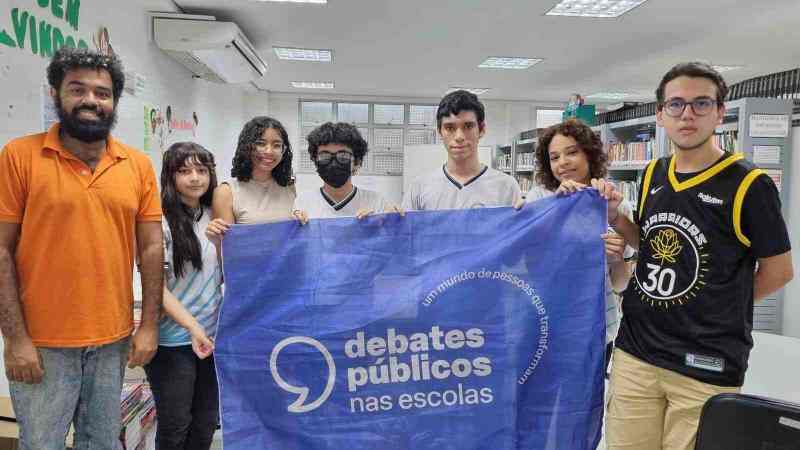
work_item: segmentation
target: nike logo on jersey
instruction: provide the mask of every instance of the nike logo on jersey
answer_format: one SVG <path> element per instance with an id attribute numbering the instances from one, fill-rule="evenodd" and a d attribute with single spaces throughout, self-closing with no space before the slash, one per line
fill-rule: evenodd
<path id="1" fill-rule="evenodd" d="M 651 189 L 650 192 L 651 195 L 654 195 L 664 187 L 663 185 Z"/>
<path id="2" fill-rule="evenodd" d="M 723 200 L 704 193 L 698 193 L 698 198 L 704 202 L 710 204 L 718 205 L 722 205 L 724 203 Z"/>

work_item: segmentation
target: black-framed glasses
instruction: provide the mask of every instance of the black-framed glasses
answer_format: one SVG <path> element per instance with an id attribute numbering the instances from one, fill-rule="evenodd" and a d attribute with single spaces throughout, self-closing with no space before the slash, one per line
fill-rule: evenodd
<path id="1" fill-rule="evenodd" d="M 670 117 L 680 117 L 684 112 L 687 105 L 691 105 L 694 114 L 698 116 L 703 116 L 709 114 L 714 109 L 717 104 L 716 100 L 709 97 L 699 97 L 690 101 L 677 97 L 666 100 L 661 107 Z"/>
<path id="2" fill-rule="evenodd" d="M 341 164 L 347 164 L 352 162 L 354 157 L 352 153 L 345 150 L 341 150 L 335 153 L 325 152 L 317 152 L 316 162 L 320 165 L 324 166 L 330 164 L 334 158 Z"/>
<path id="3" fill-rule="evenodd" d="M 254 144 L 254 149 L 259 152 L 270 152 L 274 154 L 281 155 L 286 151 L 286 146 L 283 142 L 277 141 L 270 142 L 260 141 L 256 141 Z"/>

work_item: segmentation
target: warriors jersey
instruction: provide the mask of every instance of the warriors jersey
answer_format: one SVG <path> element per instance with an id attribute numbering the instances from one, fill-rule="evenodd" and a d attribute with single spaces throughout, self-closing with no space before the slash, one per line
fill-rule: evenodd
<path id="1" fill-rule="evenodd" d="M 651 161 L 642 180 L 635 219 L 640 229 L 639 255 L 635 275 L 623 298 L 623 316 L 616 346 L 646 362 L 709 383 L 722 386 L 738 386 L 742 384 L 752 343 L 753 293 L 754 273 L 757 258 L 779 255 L 789 250 L 788 232 L 781 216 L 777 189 L 769 177 L 744 159 L 743 155 L 727 153 L 710 168 L 695 174 L 676 174 L 674 156 Z"/>

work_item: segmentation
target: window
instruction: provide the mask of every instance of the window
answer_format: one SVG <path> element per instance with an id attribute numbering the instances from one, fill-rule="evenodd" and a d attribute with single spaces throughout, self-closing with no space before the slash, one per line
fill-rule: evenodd
<path id="1" fill-rule="evenodd" d="M 295 170 L 299 173 L 311 173 L 317 171 L 307 152 L 307 136 L 314 128 L 328 121 L 349 123 L 356 125 L 362 136 L 369 144 L 369 152 L 363 163 L 359 173 L 369 175 L 403 175 L 403 150 L 405 145 L 433 144 L 438 142 L 435 117 L 437 106 L 420 104 L 368 103 L 329 101 L 299 100 L 300 137 L 295 154 Z"/>

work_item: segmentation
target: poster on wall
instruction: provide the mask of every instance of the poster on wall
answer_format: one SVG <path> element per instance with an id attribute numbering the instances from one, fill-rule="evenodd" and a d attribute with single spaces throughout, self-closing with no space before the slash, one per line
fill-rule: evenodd
<path id="1" fill-rule="evenodd" d="M 160 156 L 172 143 L 184 141 L 191 141 L 196 138 L 199 121 L 198 113 L 194 111 L 189 115 L 178 117 L 172 106 L 168 104 L 164 109 L 151 105 L 144 105 L 144 126 L 145 130 L 143 148 L 146 153 Z"/>
<path id="2" fill-rule="evenodd" d="M 163 152 L 165 142 L 164 121 L 161 111 L 157 108 L 150 105 L 144 105 L 144 136 L 143 149 L 151 158 L 156 155 L 160 156 Z"/>
<path id="3" fill-rule="evenodd" d="M 41 86 L 41 115 L 42 131 L 48 131 L 53 124 L 60 121 L 59 120 L 57 109 L 50 92 L 50 87 L 48 82 L 44 81 Z"/>

